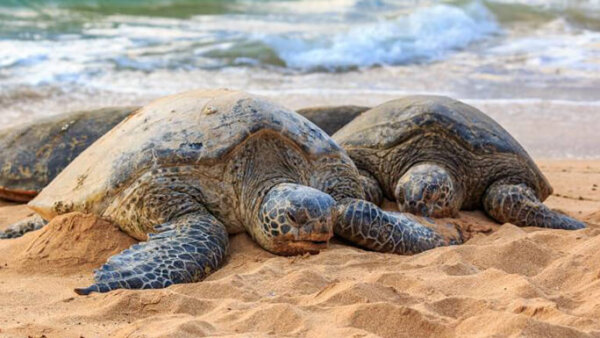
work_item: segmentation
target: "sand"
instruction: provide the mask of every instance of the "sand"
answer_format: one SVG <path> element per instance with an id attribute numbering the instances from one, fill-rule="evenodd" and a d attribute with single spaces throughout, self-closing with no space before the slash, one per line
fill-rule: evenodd
<path id="1" fill-rule="evenodd" d="M 295 257 L 278 257 L 262 250 L 243 234 L 232 237 L 230 255 L 226 265 L 203 282 L 171 286 L 167 289 L 137 291 L 123 290 L 77 297 L 72 288 L 85 286 L 92 281 L 92 270 L 113 253 L 129 246 L 134 241 L 109 224 L 88 215 L 74 214 L 57 219 L 43 229 L 14 240 L 0 241 L 0 336 L 33 337 L 195 337 L 208 335 L 231 336 L 373 337 L 486 337 L 490 336 L 567 337 L 600 337 L 600 161 L 539 161 L 539 165 L 555 187 L 555 194 L 546 201 L 549 206 L 588 222 L 588 229 L 576 231 L 551 230 L 495 224 L 480 212 L 462 212 L 457 222 L 473 235 L 464 245 L 435 249 L 412 257 L 368 252 L 337 241 L 320 254 Z M 0 208 L 0 228 L 31 213 L 24 206 L 4 204 Z"/>

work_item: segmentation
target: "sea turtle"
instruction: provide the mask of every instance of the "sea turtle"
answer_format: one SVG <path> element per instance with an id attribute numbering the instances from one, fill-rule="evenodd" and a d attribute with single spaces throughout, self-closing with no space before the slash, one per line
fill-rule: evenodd
<path id="1" fill-rule="evenodd" d="M 95 274 L 95 285 L 75 290 L 79 295 L 121 288 L 161 288 L 172 284 L 200 280 L 222 265 L 227 249 L 229 233 L 247 232 L 263 248 L 276 254 L 287 255 L 318 251 L 324 247 L 334 231 L 337 235 L 366 248 L 384 252 L 413 253 L 461 241 L 447 238 L 420 224 L 415 216 L 389 213 L 365 200 L 358 171 L 346 153 L 318 127 L 296 113 L 261 98 L 241 92 L 225 90 L 187 92 L 157 100 L 141 109 L 102 137 L 82 153 L 28 204 L 46 220 L 73 211 L 95 214 L 115 224 L 125 232 L 142 242 L 110 258 Z"/>
<path id="2" fill-rule="evenodd" d="M 383 196 L 396 201 L 400 210 L 420 215 L 436 217 L 456 216 L 460 209 L 483 208 L 489 216 L 502 223 L 509 222 L 519 226 L 534 226 L 564 229 L 577 229 L 585 227 L 583 223 L 547 208 L 542 202 L 552 193 L 552 187 L 537 166 L 517 141 L 493 119 L 471 106 L 447 97 L 437 96 L 409 96 L 387 102 L 365 112 L 333 135 L 334 140 L 346 150 L 361 172 L 369 200 L 378 203 Z"/>
<path id="3" fill-rule="evenodd" d="M 113 107 L 95 110 L 74 112 L 45 118 L 35 122 L 0 130 L 0 198 L 21 202 L 26 202 L 30 200 L 79 154 L 97 139 L 139 107 Z"/>
<path id="4" fill-rule="evenodd" d="M 348 105 L 342 106 L 326 106 L 310 107 L 297 110 L 297 112 L 318 126 L 329 135 L 332 135 L 359 115 L 371 107 Z"/>

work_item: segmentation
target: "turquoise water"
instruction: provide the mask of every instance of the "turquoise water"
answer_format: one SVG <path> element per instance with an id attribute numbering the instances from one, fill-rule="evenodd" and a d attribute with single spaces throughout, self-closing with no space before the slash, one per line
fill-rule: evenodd
<path id="1" fill-rule="evenodd" d="M 59 61 L 70 61 L 70 65 L 81 67 L 83 74 L 101 71 L 132 69 L 136 70 L 214 68 L 236 66 L 280 67 L 303 71 L 345 71 L 363 67 L 417 63 L 440 59 L 453 50 L 462 48 L 499 32 L 499 27 L 490 10 L 478 2 L 450 5 L 441 3 L 415 8 L 399 2 L 365 1 L 253 1 L 62 1 L 13 1 L 12 5 L 0 7 L 0 37 L 3 41 L 3 50 L 0 54 L 0 65 L 6 67 L 24 67 Z M 53 76 L 59 81 L 66 76 L 59 69 Z M 72 48 L 78 48 L 76 56 Z"/>
<path id="2" fill-rule="evenodd" d="M 73 81 L 76 77 L 123 70 L 151 71 L 158 69 L 209 69 L 225 67 L 270 67 L 306 71 L 339 72 L 374 66 L 415 64 L 443 60 L 454 52 L 481 42 L 490 41 L 516 26 L 529 25 L 532 31 L 542 24 L 563 19 L 570 28 L 595 33 L 600 27 L 599 5 L 595 1 L 545 2 L 541 5 L 523 5 L 532 2 L 504 1 L 491 2 L 473 1 L 390 1 L 374 0 L 300 1 L 210 1 L 164 0 L 94 1 L 56 0 L 52 1 L 10 0 L 0 3 L 0 65 L 6 76 L 21 74 L 23 70 L 34 70 L 40 65 L 56 67 L 54 71 L 38 76 L 27 76 L 31 83 Z M 583 61 L 571 67 L 598 69 L 597 64 L 587 64 Z M 569 62 L 573 60 L 553 60 L 546 58 L 545 62 Z"/>

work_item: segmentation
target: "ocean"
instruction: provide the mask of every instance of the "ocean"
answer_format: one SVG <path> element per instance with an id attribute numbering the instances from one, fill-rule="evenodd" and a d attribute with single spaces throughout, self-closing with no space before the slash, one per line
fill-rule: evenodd
<path id="1" fill-rule="evenodd" d="M 538 157 L 600 157 L 600 0 L 500 0 L 476 1 L 300 0 L 294 1 L 206 0 L 0 0 L 0 126 L 6 126 L 66 111 L 114 105 L 143 104 L 157 97 L 190 89 L 222 87 L 241 89 L 268 96 L 293 108 L 325 104 L 349 104 L 372 105 L 407 94 L 422 93 L 449 95 L 475 104 L 503 123 Z M 548 144 L 557 137 L 567 145 Z"/>

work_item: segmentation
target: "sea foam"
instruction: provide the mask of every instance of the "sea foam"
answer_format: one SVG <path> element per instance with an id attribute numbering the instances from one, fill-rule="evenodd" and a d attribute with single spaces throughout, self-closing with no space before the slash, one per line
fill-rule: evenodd
<path id="1" fill-rule="evenodd" d="M 499 32 L 499 28 L 492 14 L 480 3 L 476 2 L 464 8 L 446 5 L 438 5 L 420 8 L 407 15 L 368 24 L 360 24 L 344 32 L 329 36 L 322 33 L 315 37 L 261 34 L 257 38 L 274 49 L 287 66 L 305 70 L 315 69 L 336 70 L 348 68 L 427 62 L 441 58 L 450 51 L 463 48 L 492 34 Z"/>

